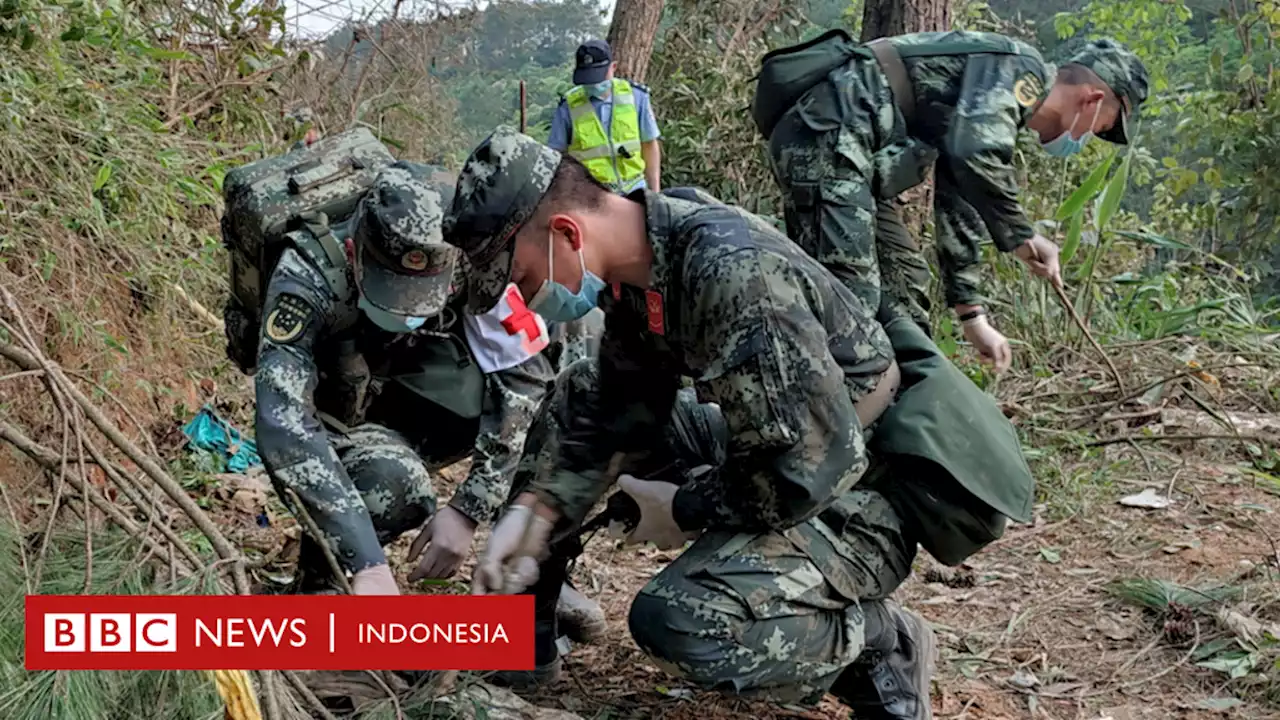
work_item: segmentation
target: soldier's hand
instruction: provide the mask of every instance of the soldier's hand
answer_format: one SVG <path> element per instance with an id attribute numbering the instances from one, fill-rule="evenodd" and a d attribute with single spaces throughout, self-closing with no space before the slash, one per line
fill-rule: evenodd
<path id="1" fill-rule="evenodd" d="M 383 564 L 363 569 L 356 573 L 352 580 L 352 590 L 355 595 L 399 595 L 399 588 L 388 564 Z"/>
<path id="2" fill-rule="evenodd" d="M 1041 235 L 1037 234 L 1014 250 L 1014 254 L 1025 263 L 1033 274 L 1047 279 L 1061 289 L 1062 283 L 1059 260 L 1059 249 L 1056 244 Z"/>
<path id="3" fill-rule="evenodd" d="M 420 556 L 429 543 L 430 547 L 408 578 L 411 583 L 423 579 L 445 579 L 453 576 L 470 550 L 476 527 L 475 522 L 452 506 L 445 506 L 429 519 L 411 545 L 407 560 L 412 563 Z"/>
<path id="4" fill-rule="evenodd" d="M 535 583 L 538 576 L 537 565 L 547 553 L 549 539 L 555 521 L 547 517 L 548 513 L 535 511 L 533 500 L 529 497 L 528 504 L 518 503 L 509 507 L 492 531 L 473 576 L 472 593 L 480 595 L 496 593 L 510 594 L 520 592 Z"/>
<path id="5" fill-rule="evenodd" d="M 651 542 L 660 549 L 666 550 L 677 548 L 696 537 L 697 533 L 687 533 L 680 529 L 673 516 L 673 502 L 678 486 L 669 482 L 644 480 L 625 474 L 618 478 L 620 488 L 635 500 L 640 509 L 640 519 L 635 529 L 626 537 L 629 544 Z"/>
<path id="6" fill-rule="evenodd" d="M 976 348 L 984 362 L 994 365 L 996 373 L 1003 373 L 1010 366 L 1012 358 L 1011 348 L 1006 337 L 989 324 L 985 315 L 980 315 L 962 324 L 964 338 Z"/>

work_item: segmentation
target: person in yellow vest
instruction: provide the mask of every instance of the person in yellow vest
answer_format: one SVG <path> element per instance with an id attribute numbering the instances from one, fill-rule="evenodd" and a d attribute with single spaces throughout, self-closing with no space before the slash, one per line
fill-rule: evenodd
<path id="1" fill-rule="evenodd" d="M 562 99 L 553 117 L 547 145 L 580 161 L 595 178 L 619 194 L 628 194 L 643 187 L 656 192 L 660 189 L 660 132 L 651 106 L 649 92 L 645 86 L 614 76 L 616 67 L 609 44 L 603 40 L 590 40 L 579 46 L 575 54 L 574 87 Z"/>

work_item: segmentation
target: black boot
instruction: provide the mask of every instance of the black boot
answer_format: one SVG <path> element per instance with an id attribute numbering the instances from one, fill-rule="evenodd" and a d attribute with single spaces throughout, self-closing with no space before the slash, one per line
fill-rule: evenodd
<path id="1" fill-rule="evenodd" d="M 562 587 L 567 578 L 569 561 L 581 553 L 581 545 L 577 537 L 572 537 L 552 548 L 551 556 L 539 566 L 539 578 L 529 593 L 534 596 L 535 628 L 535 668 L 531 671 L 497 671 L 488 678 L 493 684 L 519 690 L 529 690 L 555 681 L 560 676 L 561 660 L 557 643 L 560 634 L 558 624 L 557 611 Z"/>
<path id="2" fill-rule="evenodd" d="M 866 619 L 866 649 L 856 661 L 842 672 L 831 688 L 831 693 L 853 708 L 853 717 L 859 720 L 932 720 L 930 686 L 935 664 L 936 645 L 933 631 L 924 619 L 888 600 L 862 603 Z"/>

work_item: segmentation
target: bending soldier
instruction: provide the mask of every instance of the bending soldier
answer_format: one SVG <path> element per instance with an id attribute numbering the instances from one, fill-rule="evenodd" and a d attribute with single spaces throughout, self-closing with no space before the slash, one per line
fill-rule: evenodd
<path id="1" fill-rule="evenodd" d="M 620 484 L 641 511 L 630 540 L 670 548 L 695 542 L 643 588 L 630 609 L 630 627 L 637 644 L 664 669 L 705 687 L 793 702 L 816 702 L 828 689 L 855 707 L 860 717 L 929 718 L 928 687 L 934 640 L 926 622 L 887 599 L 909 572 L 918 542 L 945 562 L 957 563 L 1001 535 L 1006 517 L 1027 520 L 1034 485 L 1007 420 L 909 321 L 876 322 L 875 312 L 811 257 L 762 220 L 690 189 L 612 195 L 580 163 L 502 127 L 474 151 L 464 167 L 447 221 L 446 240 L 462 248 L 482 279 L 470 286 L 470 311 L 485 312 L 513 282 L 537 312 L 560 318 L 577 317 L 598 304 L 607 318 L 597 361 L 574 364 L 558 379 L 548 410 L 548 438 L 532 437 L 527 454 L 540 453 L 528 490 L 517 496 L 491 535 L 472 584 L 476 593 L 520 591 L 532 585 L 539 616 L 536 656 L 543 671 L 557 659 L 543 594 L 560 586 L 556 567 L 528 562 L 560 553 L 559 537 L 572 532 L 612 482 L 606 470 L 617 452 L 629 460 Z M 651 458 L 672 451 L 673 417 L 714 432 L 715 424 L 685 415 L 698 408 L 720 408 L 724 439 L 716 467 L 669 482 Z M 693 395 L 678 392 L 681 375 L 694 379 Z"/>
<path id="2" fill-rule="evenodd" d="M 1000 251 L 1013 253 L 1036 274 L 1061 285 L 1057 245 L 1037 233 L 1020 205 L 1013 160 L 1019 129 L 1030 128 L 1050 155 L 1065 157 L 1079 151 L 1092 135 L 1114 143 L 1129 143 L 1132 121 L 1148 93 L 1148 73 L 1135 55 L 1109 39 L 1090 43 L 1055 72 L 1029 45 L 1000 35 L 973 32 L 915 33 L 856 46 L 839 30 L 812 42 L 766 55 L 752 113 L 768 144 L 773 172 L 783 191 L 788 235 L 822 263 L 868 305 L 912 319 L 929 333 L 929 267 L 899 216 L 893 198 L 921 182 L 930 164 L 934 167 L 934 226 L 938 266 L 946 304 L 956 312 L 966 339 L 1001 372 L 1012 362 L 1008 341 L 989 324 L 979 281 L 980 243 L 989 237 Z M 829 73 L 812 72 L 812 87 L 796 80 L 800 62 L 820 63 L 830 57 Z"/>

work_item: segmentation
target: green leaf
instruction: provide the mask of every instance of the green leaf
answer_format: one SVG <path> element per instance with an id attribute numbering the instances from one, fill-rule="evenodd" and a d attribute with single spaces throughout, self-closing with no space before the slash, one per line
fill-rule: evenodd
<path id="1" fill-rule="evenodd" d="M 1243 84 L 1248 82 L 1254 78 L 1254 69 L 1251 63 L 1246 62 L 1240 66 L 1236 76 L 1236 82 L 1239 84 Z"/>
<path id="2" fill-rule="evenodd" d="M 1102 201 L 1095 220 L 1095 226 L 1100 234 L 1117 211 L 1126 188 L 1130 165 L 1133 153 L 1128 151 L 1117 172 L 1108 183 L 1103 195 Z"/>
<path id="3" fill-rule="evenodd" d="M 60 39 L 64 42 L 75 42 L 84 38 L 86 34 L 84 27 L 76 25 L 65 31 L 60 35 Z"/>
<path id="4" fill-rule="evenodd" d="M 168 61 L 175 60 L 193 61 L 197 59 L 187 51 L 175 50 L 170 50 L 146 46 L 140 46 L 143 53 L 155 59 Z"/>
<path id="5" fill-rule="evenodd" d="M 1223 54 L 1220 48 L 1215 48 L 1210 55 L 1209 62 L 1211 68 L 1214 73 L 1221 73 L 1223 66 Z"/>
<path id="6" fill-rule="evenodd" d="M 1113 151 L 1099 166 L 1095 168 L 1083 182 L 1062 204 L 1055 215 L 1055 219 L 1060 221 L 1071 216 L 1083 208 L 1097 193 L 1107 175 L 1116 156 L 1116 151 Z"/>
<path id="7" fill-rule="evenodd" d="M 1069 263 L 1076 253 L 1079 247 L 1082 233 L 1082 226 L 1084 213 L 1081 207 L 1075 214 L 1071 216 L 1065 240 L 1060 253 L 1060 264 L 1065 265 Z"/>
<path id="8" fill-rule="evenodd" d="M 110 179 L 112 175 L 112 166 L 109 164 L 105 164 L 99 168 L 93 186 L 93 192 L 96 192 L 102 189 Z"/>
<path id="9" fill-rule="evenodd" d="M 1050 548 L 1041 548 L 1039 552 L 1042 558 L 1047 562 L 1051 564 L 1057 564 L 1061 562 L 1061 555 L 1057 550 Z"/>

